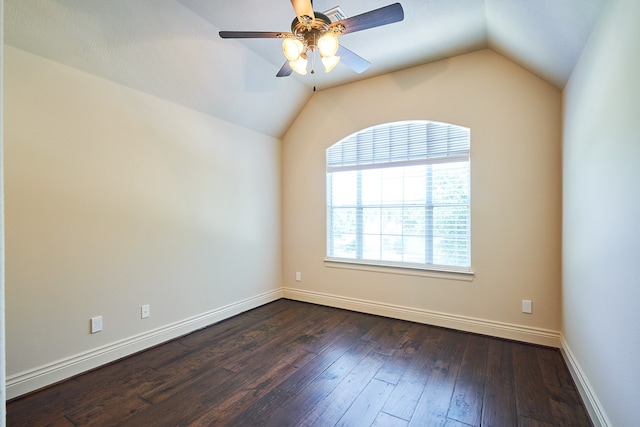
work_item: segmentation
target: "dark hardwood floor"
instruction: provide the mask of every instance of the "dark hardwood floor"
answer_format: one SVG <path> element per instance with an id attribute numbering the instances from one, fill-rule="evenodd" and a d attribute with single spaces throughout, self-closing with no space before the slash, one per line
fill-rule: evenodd
<path id="1" fill-rule="evenodd" d="M 559 350 L 282 299 L 234 317 L 191 334 L 48 388 L 9 402 L 7 408 L 7 426 L 220 426 L 429 426 L 591 426 L 590 421 Z"/>

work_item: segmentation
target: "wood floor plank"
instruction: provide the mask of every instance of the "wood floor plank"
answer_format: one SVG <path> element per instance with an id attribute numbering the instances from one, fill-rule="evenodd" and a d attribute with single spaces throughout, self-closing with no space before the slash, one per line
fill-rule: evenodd
<path id="1" fill-rule="evenodd" d="M 392 351 L 388 360 L 375 375 L 376 379 L 396 385 L 416 357 L 423 342 L 427 339 L 428 333 L 428 328 L 418 327 L 422 325 L 413 324 L 401 339 L 396 338 L 397 343 L 396 348 Z"/>
<path id="2" fill-rule="evenodd" d="M 189 346 L 194 350 L 210 348 L 213 343 L 223 352 L 228 353 L 232 348 L 238 351 L 245 350 L 249 351 L 254 347 L 276 335 L 289 327 L 302 317 L 309 314 L 305 304 L 297 305 L 286 304 L 290 307 L 286 310 L 276 310 L 272 316 L 261 316 L 256 322 L 249 318 L 240 317 L 236 322 L 240 323 L 237 328 L 226 329 L 222 335 L 217 332 L 219 328 L 226 328 L 227 321 L 206 328 L 201 331 L 205 339 L 199 340 L 191 334 L 179 339 L 180 343 Z M 267 310 L 264 306 L 257 309 Z M 233 321 L 237 316 L 228 320 Z"/>
<path id="3" fill-rule="evenodd" d="M 472 426 L 480 426 L 484 393 L 488 345 L 489 339 L 485 337 L 476 335 L 470 335 L 467 344 L 458 374 L 454 391 L 447 417 Z"/>
<path id="4" fill-rule="evenodd" d="M 246 410 L 236 416 L 225 424 L 207 423 L 205 419 L 199 419 L 189 425 L 190 427 L 215 426 L 221 425 L 242 427 L 246 426 L 277 427 L 295 427 L 297 424 L 298 414 L 294 412 L 285 417 L 281 417 L 281 413 L 276 416 L 272 416 L 274 409 L 282 406 L 283 402 L 287 402 L 296 396 L 281 389 L 276 388 L 258 400 Z"/>
<path id="5" fill-rule="evenodd" d="M 483 400 L 482 421 L 481 426 L 494 427 L 513 426 L 517 425 L 517 411 L 515 399 L 515 391 L 513 381 L 513 368 L 512 347 L 510 341 L 491 340 L 488 347 L 486 380 Z"/>
<path id="6" fill-rule="evenodd" d="M 265 361 L 266 369 L 259 372 L 253 372 L 249 375 L 244 375 L 236 384 L 236 391 L 230 394 L 217 402 L 215 406 L 200 416 L 194 423 L 197 425 L 225 425 L 233 419 L 244 412 L 256 402 L 276 389 L 277 385 L 293 371 L 291 366 L 307 358 L 312 358 L 316 356 L 306 351 L 297 351 L 291 352 L 282 357 L 280 363 L 270 365 L 269 361 Z"/>
<path id="7" fill-rule="evenodd" d="M 356 399 L 338 421 L 335 425 L 340 427 L 359 426 L 371 426 L 376 419 L 382 407 L 393 389 L 395 385 L 373 378 L 358 395 Z"/>
<path id="8" fill-rule="evenodd" d="M 413 357 L 419 348 L 421 342 L 412 341 L 403 343 L 403 348 L 396 349 L 390 354 L 388 359 L 382 367 L 376 372 L 375 377 L 377 379 L 391 384 L 396 385 L 410 364 Z"/>
<path id="9" fill-rule="evenodd" d="M 150 368 L 141 368 L 141 364 L 136 361 L 127 360 L 120 364 L 111 364 L 98 371 L 94 372 L 92 376 L 81 376 L 76 379 L 79 391 L 91 394 L 96 403 L 90 407 L 79 405 L 67 408 L 65 412 L 66 417 L 76 425 L 86 425 L 93 423 L 112 424 L 120 419 L 148 408 L 151 404 L 147 401 L 139 397 L 140 392 L 150 390 L 158 386 L 161 382 L 158 372 Z M 84 395 L 75 396 L 76 401 L 82 402 L 87 397 Z M 96 380 L 102 387 L 95 388 Z"/>
<path id="10" fill-rule="evenodd" d="M 208 326 L 197 331 L 197 334 L 193 333 L 184 336 L 177 339 L 180 343 L 189 347 L 200 347 L 205 346 L 213 342 L 218 342 L 222 339 L 236 336 L 241 333 L 245 333 L 254 328 L 258 328 L 272 321 L 296 306 L 292 301 L 283 301 L 283 304 L 267 304 L 256 308 L 247 312 L 229 318 Z"/>
<path id="11" fill-rule="evenodd" d="M 263 425 L 286 426 L 298 426 L 318 404 L 324 400 L 360 362 L 364 357 L 372 351 L 373 345 L 369 342 L 358 340 L 337 359 L 320 374 L 308 382 L 304 382 L 302 387 L 296 389 L 286 386 L 277 388 L 244 412 L 231 421 L 230 425 Z M 292 397 L 284 402 L 278 402 L 271 398 L 273 394 L 284 395 L 289 395 Z M 265 400 L 269 402 L 276 404 L 265 404 Z"/>
<path id="12" fill-rule="evenodd" d="M 189 378 L 179 392 L 168 394 L 166 398 L 160 400 L 144 410 L 128 416 L 120 421 L 117 425 L 134 427 L 145 425 L 153 425 L 153 420 L 161 421 L 163 425 L 178 425 L 185 424 L 201 416 L 215 406 L 226 396 L 235 393 L 237 386 L 237 374 L 218 368 L 201 372 L 198 377 Z"/>
<path id="13" fill-rule="evenodd" d="M 371 427 L 408 427 L 408 421 L 395 417 L 384 412 L 379 412 L 379 414 L 371 425 Z"/>
<path id="14" fill-rule="evenodd" d="M 225 378 L 231 377 L 231 372 L 223 369 L 217 368 L 216 359 L 211 357 L 206 351 L 197 351 L 183 357 L 182 363 L 175 361 L 167 365 L 157 369 L 159 380 L 157 386 L 149 389 L 138 390 L 140 396 L 145 400 L 154 404 L 158 404 L 174 395 L 180 395 L 187 388 L 192 387 L 195 381 L 204 375 L 208 376 L 210 372 L 214 372 Z"/>
<path id="15" fill-rule="evenodd" d="M 524 417 L 546 423 L 553 423 L 553 418 L 548 397 L 548 392 L 543 380 L 536 352 L 531 350 L 526 344 L 514 343 L 512 349 L 514 368 L 514 380 L 516 403 L 518 415 Z"/>
<path id="16" fill-rule="evenodd" d="M 470 425 L 458 421 L 450 418 L 446 418 L 443 425 L 445 427 L 470 427 Z"/>
<path id="17" fill-rule="evenodd" d="M 338 313 L 347 316 L 338 324 L 339 328 L 332 333 L 333 340 L 322 347 L 313 362 L 302 366 L 294 373 L 283 381 L 276 389 L 259 399 L 242 414 L 231 421 L 231 425 L 274 425 L 278 426 L 295 425 L 295 420 L 303 419 L 341 380 L 372 347 L 371 343 L 359 339 L 377 323 L 377 317 L 339 310 Z M 291 396 L 285 403 L 276 396 Z"/>
<path id="18" fill-rule="evenodd" d="M 383 411 L 397 418 L 402 419 L 408 422 L 411 420 L 417 406 L 426 384 L 426 379 L 411 376 L 402 378 L 394 389 L 382 410 Z"/>
<path id="19" fill-rule="evenodd" d="M 62 418 L 54 419 L 44 424 L 23 424 L 20 426 L 29 427 L 35 426 L 42 427 L 78 427 L 66 418 L 64 417 Z M 9 426 L 19 426 L 16 424 L 6 424 Z"/>
<path id="20" fill-rule="evenodd" d="M 505 340 L 491 339 L 488 346 L 487 359 L 487 368 L 486 373 L 487 377 L 510 384 L 513 384 L 514 379 L 513 364 L 513 342 Z"/>
<path id="21" fill-rule="evenodd" d="M 388 357 L 387 355 L 373 351 L 369 351 L 364 357 L 347 375 L 310 413 L 302 422 L 300 426 L 310 426 L 335 425 L 364 389 Z"/>
<path id="22" fill-rule="evenodd" d="M 427 425 L 435 427 L 445 425 L 447 421 L 447 413 L 450 405 L 457 374 L 459 368 L 459 364 L 444 364 L 438 361 L 424 390 L 421 399 L 418 403 L 416 410 L 410 422 L 410 426 L 423 426 Z"/>
<path id="23" fill-rule="evenodd" d="M 6 424 L 9 426 L 31 426 L 42 425 L 46 422 L 43 420 L 48 420 L 48 423 L 52 425 L 74 425 L 64 416 L 64 411 L 56 406 L 50 405 L 41 405 L 30 409 L 29 411 L 13 410 L 11 412 L 7 411 L 6 420 Z M 34 408 L 38 408 L 35 411 Z"/>
<path id="24" fill-rule="evenodd" d="M 438 342 L 437 353 L 437 359 L 433 368 L 428 375 L 427 382 L 410 422 L 410 426 L 444 426 L 447 421 L 447 415 L 465 348 L 470 335 L 462 333 L 453 332 L 447 334 Z"/>
<path id="25" fill-rule="evenodd" d="M 330 333 L 326 335 L 326 339 L 312 344 L 310 348 L 306 347 L 308 351 L 316 353 L 319 357 L 312 362 L 302 366 L 292 375 L 284 380 L 278 387 L 295 394 L 299 392 L 332 365 L 348 351 L 350 356 L 355 352 L 359 352 L 356 346 L 360 345 L 370 349 L 371 345 L 360 341 L 360 337 L 377 322 L 377 317 L 369 316 L 342 310 L 337 310 L 341 314 L 347 313 L 345 317 L 332 329 L 328 327 Z"/>
<path id="26" fill-rule="evenodd" d="M 488 378 L 485 385 L 485 389 L 483 399 L 483 407 L 481 425 L 488 427 L 499 427 L 513 425 L 517 425 L 517 413 L 513 385 L 492 378 Z"/>
<path id="27" fill-rule="evenodd" d="M 90 407 L 84 407 L 70 413 L 66 416 L 75 426 L 104 425 L 115 425 L 121 420 L 140 412 L 152 406 L 148 403 L 136 396 L 128 396 L 125 398 L 113 398 L 106 401 L 98 402 L 94 405 Z"/>
<path id="28" fill-rule="evenodd" d="M 550 423 L 544 422 L 534 419 L 522 416 L 518 416 L 518 427 L 556 427 L 556 425 Z"/>
<path id="29" fill-rule="evenodd" d="M 536 351 L 544 383 L 549 385 L 561 387 L 571 390 L 576 390 L 574 383 L 566 367 L 566 365 L 559 350 L 545 347 L 537 347 Z"/>
<path id="30" fill-rule="evenodd" d="M 82 399 L 80 395 L 78 383 L 74 379 L 70 379 L 55 386 L 44 389 L 31 394 L 26 397 L 14 400 L 7 404 L 6 423 L 10 426 L 14 425 L 27 426 L 42 424 L 45 419 L 50 422 L 66 420 L 65 415 L 66 410 L 82 403 Z"/>
<path id="31" fill-rule="evenodd" d="M 425 328 L 418 324 L 414 323 L 409 323 L 406 329 L 403 324 L 404 332 L 400 335 L 393 337 L 387 337 L 388 343 L 382 345 L 385 347 L 377 347 L 376 351 L 381 352 L 390 356 L 388 360 L 376 373 L 375 378 L 396 385 L 406 370 L 408 369 L 418 350 L 422 342 L 425 338 L 424 333 Z"/>
<path id="32" fill-rule="evenodd" d="M 252 352 L 255 358 L 251 358 L 248 366 L 253 368 L 243 370 L 245 380 L 241 386 L 241 390 L 217 404 L 215 410 L 209 411 L 195 422 L 204 425 L 223 425 L 254 404 L 258 400 L 265 396 L 273 390 L 301 367 L 314 360 L 327 344 L 335 341 L 334 336 L 328 332 L 336 327 L 348 314 L 342 312 L 342 316 L 336 315 L 324 319 L 309 317 L 310 323 L 298 323 L 296 333 L 290 333 L 289 339 L 282 341 L 271 341 L 265 345 L 266 350 L 262 351 L 259 347 Z"/>
<path id="33" fill-rule="evenodd" d="M 285 380 L 279 387 L 294 394 L 299 392 L 327 370 L 331 366 L 337 361 L 345 355 L 355 361 L 358 359 L 355 355 L 360 354 L 359 347 L 367 348 L 367 351 L 371 350 L 371 344 L 367 342 L 362 342 L 360 338 L 363 332 L 373 325 L 373 319 L 367 317 L 367 322 L 360 323 L 356 326 L 341 327 L 339 332 L 332 334 L 334 339 L 327 346 L 317 353 L 320 357 L 314 363 L 303 366 L 293 375 Z M 335 369 L 334 365 L 331 370 Z M 346 325 L 344 323 L 339 326 Z"/>
<path id="34" fill-rule="evenodd" d="M 391 427 L 409 425 L 463 427 L 478 425 L 478 407 L 482 408 L 482 426 L 513 426 L 589 425 L 590 421 L 560 353 L 554 349 L 497 339 L 414 323 L 282 299 L 218 323 L 188 335 L 7 403 L 7 424 L 11 426 L 58 426 L 62 427 L 91 425 L 146 426 L 234 426 L 369 425 Z"/>
<path id="35" fill-rule="evenodd" d="M 294 364 L 310 354 L 303 349 L 291 351 L 291 347 L 296 345 L 296 339 L 302 331 L 309 330 L 309 326 L 323 314 L 321 310 L 306 318 L 312 323 L 296 322 L 291 320 L 296 320 L 291 313 L 285 316 L 278 316 L 271 319 L 272 324 L 267 327 L 253 328 L 252 340 L 250 345 L 244 344 L 244 356 L 242 364 L 233 365 L 236 369 L 236 374 L 242 373 L 246 375 L 235 375 L 231 384 L 236 392 L 228 394 L 220 393 L 214 396 L 203 393 L 192 398 L 193 403 L 191 409 L 194 413 L 192 417 L 216 423 L 224 419 L 231 418 L 245 407 L 250 405 L 256 399 L 267 393 L 282 379 L 277 374 L 285 374 Z M 218 353 L 217 364 L 233 359 L 233 352 Z M 183 421 L 183 417 L 174 413 L 170 416 L 177 421 Z M 167 405 L 175 399 L 161 400 L 163 405 Z M 234 372 L 226 366 L 221 370 L 225 372 Z M 201 365 L 207 367 L 212 363 L 202 361 Z M 208 410 L 210 406 L 215 406 L 216 411 Z M 289 346 L 282 346 L 287 341 L 291 341 Z M 272 335 L 273 331 L 279 331 L 279 335 Z M 205 352 L 201 352 L 205 357 L 210 356 Z M 288 327 L 282 328 L 279 324 L 284 324 Z M 265 351 L 258 351 L 265 346 Z M 291 311 L 297 316 L 297 311 Z M 174 389 L 172 394 L 176 394 Z"/>
<path id="36" fill-rule="evenodd" d="M 379 323 L 361 338 L 364 340 L 372 341 L 377 343 L 375 350 L 376 352 L 390 356 L 397 348 L 401 347 L 403 342 L 409 339 L 407 335 L 413 325 L 409 322 L 395 319 L 386 319 L 386 321 L 377 322 Z"/>
<path id="37" fill-rule="evenodd" d="M 183 378 L 191 378 L 200 376 L 202 372 L 217 368 L 234 359 L 238 354 L 242 354 L 249 358 L 255 355 L 254 349 L 260 345 L 267 343 L 273 338 L 275 333 L 288 330 L 281 325 L 290 324 L 294 314 L 300 314 L 304 307 L 298 307 L 290 313 L 280 312 L 269 320 L 272 324 L 267 326 L 262 318 L 254 325 L 247 325 L 246 331 L 238 334 L 239 338 L 237 343 L 233 340 L 233 336 L 219 336 L 220 340 L 211 346 L 208 340 L 211 333 L 207 330 L 201 331 L 205 337 L 205 345 L 192 343 L 190 352 L 178 359 L 167 359 L 164 365 L 156 364 L 157 370 L 164 377 L 164 382 L 159 386 L 147 392 L 142 392 L 141 396 L 148 401 L 158 403 L 174 394 L 179 393 L 186 387 L 191 387 L 189 380 L 185 382 Z M 250 366 L 265 366 L 258 363 Z M 249 341 L 252 345 L 246 345 Z"/>
<path id="38" fill-rule="evenodd" d="M 441 333 L 434 333 L 433 328 L 427 328 L 428 334 L 405 371 L 402 377 L 398 382 L 391 395 L 383 407 L 383 411 L 398 418 L 408 421 L 412 418 L 413 414 L 424 389 L 432 369 L 435 367 L 436 357 L 439 347 L 439 341 L 442 336 L 441 330 L 435 330 Z"/>
<path id="39" fill-rule="evenodd" d="M 554 422 L 557 425 L 576 427 L 588 427 L 592 425 L 584 406 L 577 392 L 562 387 L 547 385 Z"/>
<path id="40" fill-rule="evenodd" d="M 233 372 L 240 372 L 246 369 L 252 369 L 256 364 L 261 365 L 265 356 L 264 352 L 260 351 L 260 348 L 267 347 L 276 351 L 280 351 L 293 345 L 300 346 L 309 344 L 317 338 L 313 334 L 320 331 L 326 320 L 322 314 L 313 312 L 314 315 L 305 316 L 304 320 L 301 321 L 295 317 L 286 321 L 286 327 L 278 329 L 276 334 L 266 334 L 259 339 L 254 339 L 250 345 L 245 346 L 245 350 L 249 350 L 228 359 L 221 366 Z"/>

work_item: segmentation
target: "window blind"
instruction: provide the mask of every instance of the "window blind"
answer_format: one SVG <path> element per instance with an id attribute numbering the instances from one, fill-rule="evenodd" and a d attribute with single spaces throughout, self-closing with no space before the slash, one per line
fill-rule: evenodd
<path id="1" fill-rule="evenodd" d="M 378 166 L 393 167 L 418 161 L 435 163 L 439 160 L 451 161 L 453 158 L 468 159 L 470 152 L 470 129 L 458 126 L 435 122 L 399 122 L 372 127 L 356 133 L 331 146 L 327 151 L 327 171 L 364 169 Z"/>

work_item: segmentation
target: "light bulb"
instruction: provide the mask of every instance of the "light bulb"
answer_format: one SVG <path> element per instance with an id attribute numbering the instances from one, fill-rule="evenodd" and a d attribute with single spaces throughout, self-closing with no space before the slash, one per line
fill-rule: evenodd
<path id="1" fill-rule="evenodd" d="M 336 35 L 330 32 L 323 35 L 318 41 L 317 45 L 320 52 L 321 57 L 326 58 L 331 57 L 335 55 L 339 47 L 338 39 Z"/>
<path id="2" fill-rule="evenodd" d="M 308 63 L 307 57 L 305 53 L 301 53 L 299 57 L 296 61 L 290 61 L 289 64 L 292 69 L 297 73 L 302 75 L 306 75 L 308 73 L 307 72 L 306 68 Z"/>
<path id="3" fill-rule="evenodd" d="M 325 73 L 327 73 L 334 69 L 339 62 L 341 57 L 337 56 L 332 56 L 330 57 L 321 57 L 321 60 L 325 68 Z"/>
<path id="4" fill-rule="evenodd" d="M 293 38 L 285 38 L 282 45 L 284 54 L 289 61 L 294 62 L 298 60 L 304 49 L 303 43 L 299 39 Z"/>

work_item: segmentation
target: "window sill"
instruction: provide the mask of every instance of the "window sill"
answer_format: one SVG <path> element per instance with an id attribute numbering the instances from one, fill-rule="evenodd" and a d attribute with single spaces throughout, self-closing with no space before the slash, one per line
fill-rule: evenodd
<path id="1" fill-rule="evenodd" d="M 463 281 L 473 281 L 475 273 L 471 271 L 450 270 L 435 268 L 429 268 L 418 266 L 404 266 L 384 264 L 379 264 L 370 262 L 344 259 L 324 259 L 325 267 L 354 270 L 375 272 L 379 273 L 426 277 L 454 280 Z"/>

